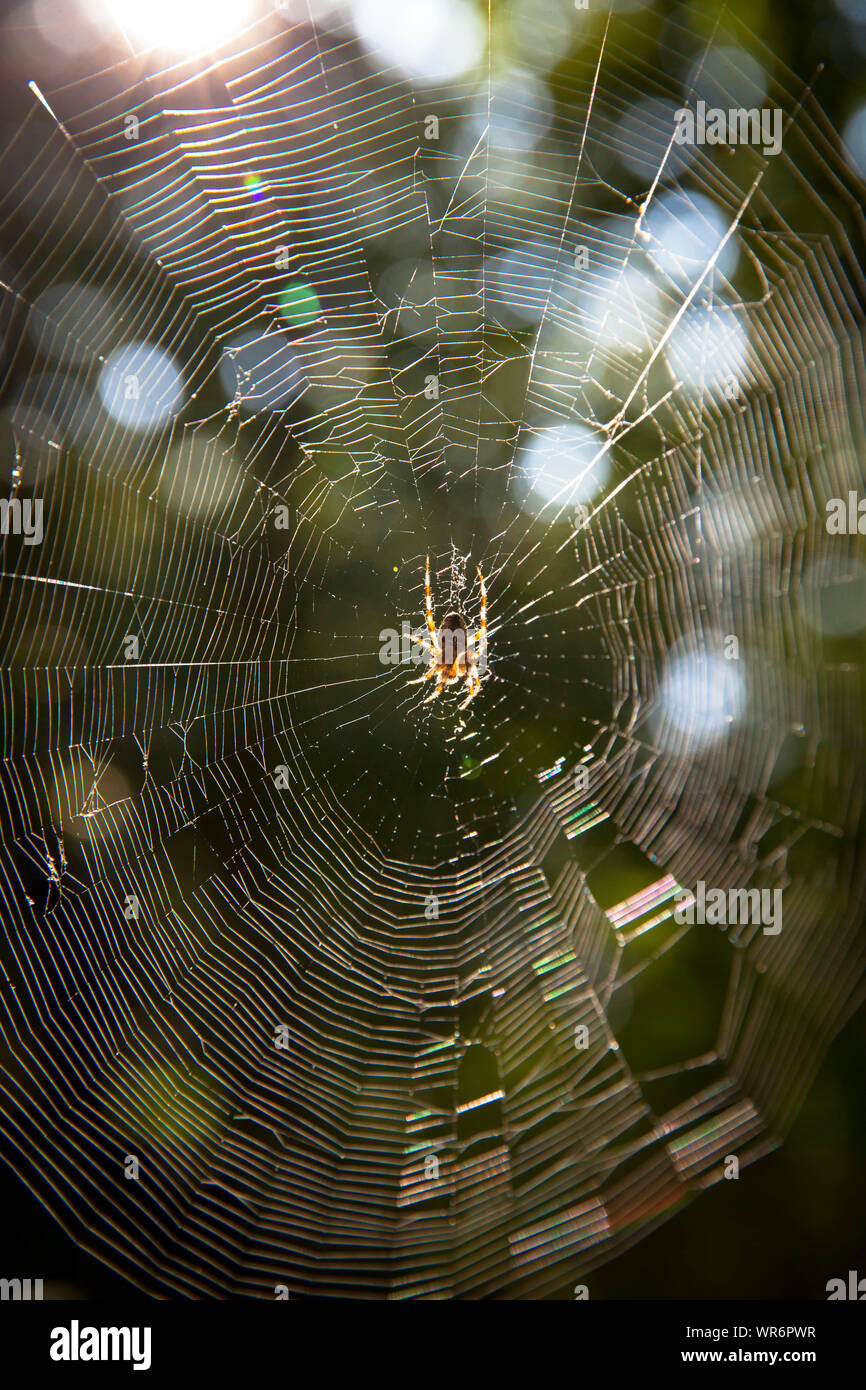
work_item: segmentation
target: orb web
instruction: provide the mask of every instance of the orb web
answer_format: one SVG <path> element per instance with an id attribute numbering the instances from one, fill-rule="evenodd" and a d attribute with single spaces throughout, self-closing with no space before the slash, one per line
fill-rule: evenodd
<path id="1" fill-rule="evenodd" d="M 44 535 L 4 537 L 2 1131 L 20 1173 L 75 1238 L 151 1294 L 241 1296 L 543 1297 L 586 1275 L 722 1178 L 731 1154 L 746 1168 L 784 1138 L 829 1043 L 863 997 L 862 694 L 856 648 L 863 570 L 858 537 L 827 533 L 825 503 L 863 485 L 861 196 L 809 91 L 731 20 L 704 47 L 669 25 L 679 81 L 635 55 L 640 15 L 597 17 L 542 5 L 528 47 L 518 3 L 478 34 L 468 5 L 456 17 L 467 64 L 401 51 L 367 6 L 260 15 L 211 62 L 135 53 L 38 101 L 2 157 L 3 436 L 10 500 L 42 499 Z M 489 671 L 468 710 L 409 682 L 419 667 L 381 661 L 383 631 L 422 631 L 428 553 L 437 623 L 452 609 L 478 619 L 478 565 L 489 589 Z M 678 146 L 673 113 L 702 94 L 780 110 L 783 148 Z M 678 924 L 675 895 L 700 880 L 728 889 L 783 889 L 782 932 Z"/>

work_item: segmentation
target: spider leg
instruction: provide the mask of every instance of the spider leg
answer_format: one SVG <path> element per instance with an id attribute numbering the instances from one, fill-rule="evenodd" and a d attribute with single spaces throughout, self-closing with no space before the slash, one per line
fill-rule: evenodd
<path id="1" fill-rule="evenodd" d="M 431 638 L 435 639 L 436 633 L 436 629 L 433 610 L 433 604 L 431 587 L 430 582 L 430 562 L 429 554 L 426 558 L 425 581 L 425 614 L 427 625 Z"/>
<path id="2" fill-rule="evenodd" d="M 481 598 L 481 606 L 479 628 L 474 640 L 474 645 L 477 652 L 479 641 L 481 644 L 482 656 L 486 656 L 487 610 L 487 590 L 481 569 L 478 567 L 477 571 L 480 584 Z"/>
<path id="3" fill-rule="evenodd" d="M 474 698 L 481 688 L 481 679 L 476 669 L 472 666 L 467 673 L 467 681 L 468 693 L 465 698 L 458 707 L 459 711 L 465 709 Z"/>
<path id="4" fill-rule="evenodd" d="M 428 703 L 437 698 L 441 693 L 444 686 L 440 679 L 432 693 L 428 696 L 426 698 L 423 703 Z"/>
<path id="5" fill-rule="evenodd" d="M 432 663 L 425 673 L 420 677 L 410 681 L 406 684 L 418 684 L 426 682 L 429 679 L 436 673 L 436 666 Z"/>
<path id="6" fill-rule="evenodd" d="M 438 644 L 435 637 L 429 642 L 410 633 L 410 638 L 423 648 L 431 653 L 431 657 L 427 669 L 422 676 L 413 680 L 408 682 L 408 684 L 414 684 L 423 683 L 437 672 L 438 660 Z"/>

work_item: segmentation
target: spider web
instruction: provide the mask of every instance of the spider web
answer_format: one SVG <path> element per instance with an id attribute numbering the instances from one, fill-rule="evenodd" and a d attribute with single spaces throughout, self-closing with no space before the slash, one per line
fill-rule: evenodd
<path id="1" fill-rule="evenodd" d="M 423 89 L 362 46 L 344 11 L 319 24 L 268 13 L 211 61 L 125 53 L 108 69 L 38 98 L 2 158 L 4 438 L 11 497 L 44 499 L 44 540 L 4 539 L 2 1129 L 18 1170 L 76 1239 L 153 1294 L 416 1297 L 545 1296 L 611 1258 L 723 1176 L 729 1154 L 745 1168 L 784 1138 L 830 1041 L 863 998 L 862 693 L 851 602 L 863 599 L 857 537 L 827 535 L 825 502 L 863 484 L 863 291 L 859 194 L 809 93 L 731 22 L 705 46 L 669 25 L 670 72 L 637 57 L 640 16 L 588 16 L 545 4 L 532 13 L 516 4 L 494 12 L 478 69 Z M 382 629 L 423 631 L 425 555 L 430 554 L 437 624 L 451 608 L 477 622 L 479 565 L 489 590 L 489 672 L 467 711 L 459 689 L 429 704 L 405 663 L 381 664 Z M 737 38 L 757 54 L 785 128 L 781 153 L 676 145 L 672 111 L 714 87 L 720 106 L 742 88 L 723 56 Z M 783 931 L 677 925 L 673 895 L 700 880 L 724 888 L 783 888 Z"/>

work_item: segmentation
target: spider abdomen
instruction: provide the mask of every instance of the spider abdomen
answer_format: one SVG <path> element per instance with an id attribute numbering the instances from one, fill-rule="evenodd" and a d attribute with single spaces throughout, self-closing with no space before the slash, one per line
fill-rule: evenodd
<path id="1" fill-rule="evenodd" d="M 460 614 L 452 612 L 443 619 L 438 632 L 438 639 L 441 662 L 443 666 L 458 668 L 465 666 L 468 635 L 466 623 Z"/>

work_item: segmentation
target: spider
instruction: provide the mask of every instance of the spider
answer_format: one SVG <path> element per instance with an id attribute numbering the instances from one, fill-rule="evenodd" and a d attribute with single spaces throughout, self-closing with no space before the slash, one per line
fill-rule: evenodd
<path id="1" fill-rule="evenodd" d="M 426 699 L 426 703 L 438 697 L 444 688 L 465 679 L 468 693 L 458 708 L 464 710 L 482 687 L 478 656 L 479 641 L 483 655 L 486 645 L 486 621 L 487 595 L 485 583 L 480 567 L 477 571 L 481 590 L 480 626 L 474 638 L 470 638 L 465 620 L 457 611 L 447 614 L 438 630 L 435 623 L 430 578 L 430 562 L 428 554 L 426 561 L 425 584 L 425 601 L 426 619 L 430 640 L 413 635 L 411 639 L 431 653 L 430 665 L 424 675 L 409 684 L 423 683 L 435 675 L 437 681 L 435 689 Z"/>

